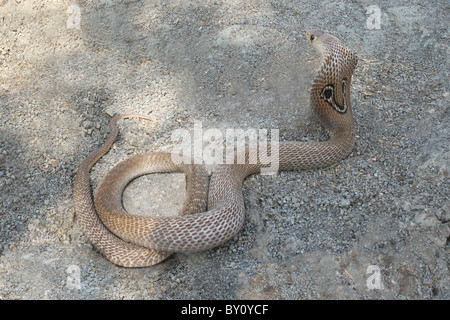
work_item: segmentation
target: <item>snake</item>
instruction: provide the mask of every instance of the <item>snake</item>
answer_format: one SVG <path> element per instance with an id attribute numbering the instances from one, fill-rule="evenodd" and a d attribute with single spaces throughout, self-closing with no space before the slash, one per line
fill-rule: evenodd
<path id="1" fill-rule="evenodd" d="M 218 164 L 210 178 L 202 164 L 175 163 L 169 152 L 147 152 L 130 157 L 121 162 L 108 172 L 99 185 L 94 198 L 90 182 L 90 170 L 99 159 L 109 151 L 118 134 L 117 121 L 126 118 L 141 118 L 151 120 L 150 116 L 130 115 L 114 116 L 109 122 L 110 132 L 104 144 L 89 154 L 81 163 L 75 173 L 73 193 L 77 223 L 90 242 L 106 259 L 119 266 L 126 267 L 147 267 L 159 263 L 175 252 L 196 252 L 210 249 L 225 243 L 242 229 L 245 218 L 245 209 L 242 184 L 246 177 L 261 172 L 265 165 L 260 161 L 250 162 L 247 151 L 245 163 Z M 322 141 L 279 141 L 277 152 L 270 150 L 270 157 L 278 162 L 280 170 L 310 170 L 330 166 L 348 157 L 355 145 L 355 131 L 350 98 L 351 79 L 358 62 L 357 54 L 342 43 L 338 38 L 321 30 L 309 30 L 305 32 L 307 40 L 321 56 L 321 61 L 310 91 L 310 106 L 329 135 L 329 139 Z M 130 215 L 124 208 L 122 202 L 123 191 L 132 180 L 143 175 L 158 172 L 183 172 L 186 177 L 186 198 L 184 206 L 179 215 L 166 217 Z"/>

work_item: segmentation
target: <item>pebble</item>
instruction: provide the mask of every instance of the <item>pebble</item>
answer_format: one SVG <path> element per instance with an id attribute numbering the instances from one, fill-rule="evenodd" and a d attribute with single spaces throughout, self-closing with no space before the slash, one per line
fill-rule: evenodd
<path id="1" fill-rule="evenodd" d="M 86 121 L 83 121 L 83 127 L 86 129 L 91 129 L 93 126 L 93 122 L 88 120 L 84 120 Z"/>

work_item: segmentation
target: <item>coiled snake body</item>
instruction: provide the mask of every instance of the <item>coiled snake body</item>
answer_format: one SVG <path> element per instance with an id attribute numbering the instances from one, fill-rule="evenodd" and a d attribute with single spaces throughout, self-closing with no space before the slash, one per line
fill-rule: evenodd
<path id="1" fill-rule="evenodd" d="M 76 173 L 74 184 L 74 202 L 78 223 L 93 245 L 109 260 L 118 265 L 128 267 L 140 267 L 153 265 L 163 260 L 173 252 L 188 252 L 205 250 L 219 245 L 228 240 L 241 229 L 244 221 L 244 202 L 241 187 L 242 182 L 247 176 L 260 172 L 262 164 L 243 164 L 219 165 L 213 175 L 208 189 L 208 176 L 201 165 L 177 165 L 173 163 L 169 153 L 146 153 L 132 157 L 120 163 L 107 174 L 98 189 L 94 204 L 92 199 L 89 178 L 90 167 L 109 150 L 117 135 L 116 121 L 121 118 L 145 116 L 124 115 L 113 118 L 110 123 L 111 132 L 105 144 L 90 154 L 81 164 Z M 340 39 L 319 30 L 306 31 L 307 38 L 322 56 L 322 61 L 316 78 L 313 83 L 310 96 L 311 106 L 330 135 L 330 140 L 321 142 L 280 142 L 278 155 L 279 170 L 299 170 L 326 167 L 348 156 L 354 145 L 354 128 L 350 105 L 350 92 L 351 78 L 357 63 L 357 55 L 341 43 Z M 182 172 L 186 173 L 187 189 L 187 197 L 183 211 L 178 217 L 143 217 L 130 215 L 123 209 L 121 199 L 123 190 L 130 181 L 138 176 L 153 172 Z"/>

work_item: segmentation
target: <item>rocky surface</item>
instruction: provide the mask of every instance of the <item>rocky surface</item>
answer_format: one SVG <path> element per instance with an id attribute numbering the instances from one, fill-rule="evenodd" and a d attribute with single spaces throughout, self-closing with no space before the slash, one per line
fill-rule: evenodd
<path id="1" fill-rule="evenodd" d="M 449 237 L 449 151 L 448 32 L 449 10 L 447 1 L 287 1 L 184 1 L 112 1 L 8 0 L 0 4 L 0 299 L 449 299 L 448 241 Z M 120 121 L 121 134 L 112 150 L 91 170 L 94 189 L 107 171 L 122 158 L 148 150 L 170 151 L 172 133 L 177 129 L 190 129 L 200 120 L 204 129 L 250 128 L 279 129 L 281 140 L 310 140 L 327 138 L 309 109 L 308 91 L 319 57 L 304 40 L 304 29 L 321 28 L 339 37 L 359 54 L 360 61 L 352 83 L 352 101 L 357 131 L 357 145 L 349 158 L 327 169 L 305 172 L 283 172 L 275 176 L 251 176 L 243 185 L 247 216 L 243 230 L 227 243 L 210 251 L 190 254 L 176 254 L 157 266 L 137 270 L 115 267 L 95 251 L 77 226 L 72 199 L 73 174 L 83 158 L 103 142 L 108 132 L 107 123 L 111 115 L 131 112 L 152 115 L 154 122 L 130 120 Z M 131 211 L 152 211 L 173 214 L 183 203 L 183 175 L 138 178 L 125 192 L 125 206 Z"/>

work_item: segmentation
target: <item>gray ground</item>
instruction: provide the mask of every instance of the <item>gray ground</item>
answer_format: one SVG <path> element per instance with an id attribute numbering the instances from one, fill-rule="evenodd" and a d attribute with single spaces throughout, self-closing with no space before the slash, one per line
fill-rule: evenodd
<path id="1" fill-rule="evenodd" d="M 449 237 L 449 96 L 448 1 L 296 1 L 236 0 L 210 1 L 112 1 L 2 0 L 0 10 L 0 299 L 439 299 L 449 299 L 448 241 Z M 317 27 L 341 37 L 361 57 L 352 87 L 352 100 L 357 131 L 357 146 L 349 158 L 328 169 L 308 172 L 284 172 L 274 176 L 252 176 L 244 182 L 247 217 L 242 231 L 229 242 L 211 251 L 189 254 L 176 254 L 155 267 L 136 269 L 116 268 L 93 249 L 76 224 L 72 195 L 73 172 L 88 153 L 105 140 L 110 115 L 128 112 L 152 115 L 154 122 L 127 120 L 120 122 L 121 134 L 114 147 L 91 171 L 94 189 L 109 168 L 125 157 L 148 150 L 170 150 L 172 132 L 178 128 L 192 129 L 195 121 L 201 121 L 204 128 L 279 128 L 282 140 L 324 139 L 326 135 L 309 111 L 308 90 L 319 58 L 304 40 L 303 30 Z M 138 212 L 129 199 L 140 199 L 140 205 L 175 214 L 183 200 L 183 175 L 143 177 L 127 188 L 125 206 Z M 367 7 L 377 5 L 381 11 L 381 29 L 367 28 Z M 165 194 L 147 196 L 155 188 Z M 81 9 L 79 14 L 69 6 L 75 4 Z"/>

